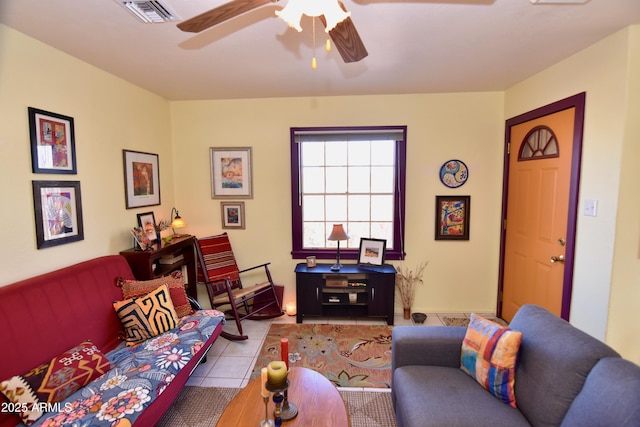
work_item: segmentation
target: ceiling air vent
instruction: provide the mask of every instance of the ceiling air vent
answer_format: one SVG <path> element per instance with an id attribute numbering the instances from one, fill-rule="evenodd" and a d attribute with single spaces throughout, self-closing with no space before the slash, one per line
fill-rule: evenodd
<path id="1" fill-rule="evenodd" d="M 180 20 L 176 13 L 169 7 L 159 1 L 153 0 L 135 0 L 131 1 L 115 0 L 132 13 L 136 18 L 145 23 L 162 23 L 170 21 Z"/>

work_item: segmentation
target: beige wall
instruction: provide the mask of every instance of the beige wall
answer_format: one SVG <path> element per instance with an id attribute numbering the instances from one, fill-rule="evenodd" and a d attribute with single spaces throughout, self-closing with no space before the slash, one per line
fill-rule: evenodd
<path id="1" fill-rule="evenodd" d="M 640 334 L 640 327 L 631 317 L 638 300 L 638 263 L 640 234 L 638 230 L 637 166 L 638 154 L 638 88 L 640 76 L 638 65 L 638 27 L 621 31 L 576 54 L 506 91 L 505 96 L 505 116 L 508 118 L 580 92 L 586 92 L 586 105 L 575 268 L 570 320 L 574 325 L 599 338 L 615 344 L 616 350 L 639 363 L 640 359 L 637 344 L 621 338 L 623 334 L 629 337 Z M 581 214 L 585 199 L 598 200 L 597 217 L 588 217 Z M 628 206 L 630 210 L 623 212 L 622 206 Z M 616 257 L 614 271 L 614 247 Z"/>
<path id="2" fill-rule="evenodd" d="M 174 133 L 176 202 L 182 215 L 190 222 L 189 232 L 202 236 L 221 232 L 220 201 L 210 197 L 209 147 L 253 146 L 254 199 L 245 201 L 247 229 L 228 231 L 242 267 L 268 260 L 273 262 L 274 276 L 286 286 L 285 300 L 295 299 L 295 264 L 301 260 L 291 260 L 290 168 L 289 127 L 306 126 L 408 125 L 407 148 L 406 265 L 413 268 L 423 260 L 430 262 L 425 274 L 425 286 L 418 290 L 414 311 L 495 311 L 498 267 L 500 198 L 502 169 L 503 107 L 501 92 L 451 94 L 205 101 L 172 103 L 172 128 Z M 435 194 L 471 194 L 471 240 L 467 242 L 434 241 Z M 450 190 L 441 184 L 438 177 L 439 167 L 450 158 L 464 159 L 470 170 L 470 180 L 460 189 Z"/>
<path id="3" fill-rule="evenodd" d="M 627 85 L 628 97 L 628 106 L 625 117 L 625 128 L 620 171 L 620 184 L 614 252 L 609 321 L 607 326 L 606 337 L 607 342 L 640 365 L 640 342 L 637 338 L 640 333 L 636 316 L 640 297 L 640 200 L 638 188 L 640 181 L 640 108 L 640 26 L 634 26 L 629 33 L 629 48 L 630 60 L 628 70 L 630 78 Z"/>
<path id="4" fill-rule="evenodd" d="M 172 163 L 169 103 L 165 100 L 0 24 L 0 155 L 3 160 L 0 175 L 3 191 L 1 205 L 6 220 L 0 222 L 0 234 L 4 243 L 0 247 L 0 285 L 6 284 L 93 257 L 114 253 L 131 246 L 130 228 L 136 225 L 136 213 L 154 210 L 158 219 L 168 217 L 173 201 L 173 167 Z M 31 180 L 68 180 L 81 182 L 82 207 L 84 219 L 84 241 L 36 250 L 33 202 Z M 27 106 L 74 117 L 77 157 L 77 175 L 32 174 L 31 162 Z M 162 206 L 129 210 L 125 209 L 122 151 L 124 149 L 159 153 L 160 163 Z"/>
<path id="5" fill-rule="evenodd" d="M 131 245 L 128 230 L 135 225 L 136 213 L 154 211 L 157 219 L 168 218 L 171 207 L 176 206 L 190 225 L 185 231 L 200 236 L 220 232 L 220 201 L 210 197 L 209 146 L 252 146 L 254 158 L 254 199 L 245 200 L 247 229 L 229 231 L 242 266 L 270 259 L 275 277 L 287 286 L 286 299 L 294 298 L 294 261 L 290 256 L 290 220 L 289 127 L 298 126 L 408 125 L 407 201 L 407 265 L 411 267 L 426 259 L 425 286 L 418 290 L 415 311 L 494 311 L 497 281 L 504 120 L 581 91 L 588 92 L 580 204 L 587 198 L 600 201 L 597 218 L 579 217 L 572 322 L 593 335 L 604 338 L 625 356 L 639 362 L 640 352 L 633 339 L 640 332 L 633 316 L 637 304 L 640 250 L 640 204 L 637 195 L 639 149 L 637 143 L 640 132 L 633 119 L 640 113 L 639 85 L 640 65 L 640 40 L 638 26 L 624 30 L 503 92 L 324 98 L 269 99 L 185 102 L 170 102 L 1 25 L 0 27 L 0 151 L 5 162 L 0 170 L 4 190 L 2 206 L 12 221 L 2 221 L 0 231 L 6 243 L 0 250 L 1 268 L 0 286 L 85 259 L 116 252 Z M 36 250 L 31 180 L 80 180 L 82 187 L 85 241 Z M 31 174 L 27 111 L 30 106 L 71 116 L 76 120 L 78 174 L 70 176 Z M 162 205 L 148 208 L 124 209 L 122 148 L 160 154 Z M 434 242 L 434 196 L 440 194 L 471 194 L 471 240 L 467 242 Z M 462 158 L 470 168 L 469 182 L 457 190 L 447 190 L 437 179 L 439 165 L 451 158 Z"/>

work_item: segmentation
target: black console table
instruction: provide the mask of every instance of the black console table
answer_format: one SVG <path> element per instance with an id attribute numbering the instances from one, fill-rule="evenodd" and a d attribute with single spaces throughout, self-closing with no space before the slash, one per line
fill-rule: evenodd
<path id="1" fill-rule="evenodd" d="M 387 264 L 380 266 L 343 265 L 339 271 L 331 271 L 331 264 L 318 264 L 314 267 L 307 267 L 306 263 L 300 263 L 295 267 L 296 279 L 297 323 L 302 323 L 304 316 L 337 316 L 378 317 L 385 318 L 388 325 L 393 325 L 394 319 L 395 276 L 396 272 L 394 266 Z"/>

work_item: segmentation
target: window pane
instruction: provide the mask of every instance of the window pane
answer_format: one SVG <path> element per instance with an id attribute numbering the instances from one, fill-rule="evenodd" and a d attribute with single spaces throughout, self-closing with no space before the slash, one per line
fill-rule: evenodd
<path id="1" fill-rule="evenodd" d="M 347 218 L 347 196 L 341 195 L 339 196 L 326 196 L 326 221 L 337 222 L 346 222 Z"/>
<path id="2" fill-rule="evenodd" d="M 345 166 L 347 163 L 347 142 L 327 142 L 326 145 L 326 165 L 331 166 Z"/>
<path id="3" fill-rule="evenodd" d="M 370 165 L 370 147 L 371 143 L 368 141 L 350 141 L 348 147 L 348 165 Z"/>
<path id="4" fill-rule="evenodd" d="M 311 248 L 321 248 L 325 246 L 324 222 L 303 222 L 303 241 L 304 247 Z"/>
<path id="5" fill-rule="evenodd" d="M 311 221 L 324 221 L 324 196 L 303 196 L 302 203 L 303 201 L 303 214 L 304 222 Z"/>
<path id="6" fill-rule="evenodd" d="M 360 238 L 370 238 L 370 228 L 368 222 L 348 222 L 348 228 L 347 233 L 350 237 L 347 247 L 352 248 L 359 248 Z"/>
<path id="7" fill-rule="evenodd" d="M 386 249 L 393 249 L 393 224 L 390 222 L 371 222 L 371 238 L 384 239 L 386 240 Z"/>
<path id="8" fill-rule="evenodd" d="M 306 142 L 302 144 L 302 165 L 307 166 L 316 166 L 323 165 L 324 161 L 324 142 Z"/>
<path id="9" fill-rule="evenodd" d="M 325 169 L 320 167 L 304 167 L 303 170 L 302 180 L 304 193 L 324 193 L 324 177 Z"/>
<path id="10" fill-rule="evenodd" d="M 368 221 L 370 217 L 370 195 L 350 195 L 348 198 L 348 216 L 349 221 Z"/>
<path id="11" fill-rule="evenodd" d="M 370 167 L 360 166 L 358 167 L 349 167 L 348 170 L 349 175 L 348 178 L 348 183 L 349 193 L 370 193 Z"/>
<path id="12" fill-rule="evenodd" d="M 371 195 L 371 221 L 393 221 L 394 210 L 393 207 L 393 195 Z"/>
<path id="13" fill-rule="evenodd" d="M 371 193 L 392 193 L 394 185 L 394 168 L 389 166 L 385 166 L 381 167 L 371 167 Z"/>
<path id="14" fill-rule="evenodd" d="M 326 170 L 326 192 L 329 193 L 343 193 L 343 194 L 347 192 L 347 167 L 327 167 Z"/>
<path id="15" fill-rule="evenodd" d="M 371 165 L 393 165 L 395 157 L 395 141 L 377 141 L 372 144 L 371 159 Z"/>

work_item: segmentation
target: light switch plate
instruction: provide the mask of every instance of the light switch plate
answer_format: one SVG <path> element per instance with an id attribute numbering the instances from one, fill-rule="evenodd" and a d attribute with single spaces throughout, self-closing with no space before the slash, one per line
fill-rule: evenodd
<path id="1" fill-rule="evenodd" d="M 597 200 L 587 199 L 584 203 L 584 208 L 583 212 L 585 216 L 589 216 L 596 217 L 597 215 L 597 208 L 598 202 Z"/>

